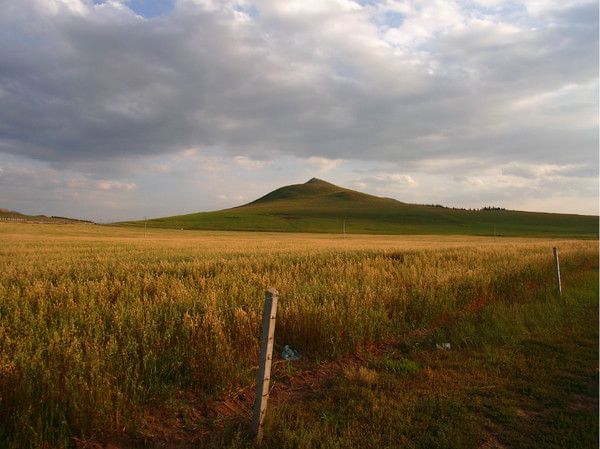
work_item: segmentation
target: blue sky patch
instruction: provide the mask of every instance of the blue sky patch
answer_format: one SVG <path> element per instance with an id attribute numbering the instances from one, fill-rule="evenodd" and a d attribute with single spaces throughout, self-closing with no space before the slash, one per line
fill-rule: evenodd
<path id="1" fill-rule="evenodd" d="M 361 5 L 362 6 L 373 6 L 382 3 L 381 0 L 357 0 L 357 3 Z"/>
<path id="2" fill-rule="evenodd" d="M 398 12 L 394 11 L 386 11 L 384 14 L 384 22 L 387 26 L 395 28 L 401 26 L 404 20 L 404 15 Z"/>
<path id="3" fill-rule="evenodd" d="M 127 7 L 129 8 L 137 14 L 147 18 L 152 18 L 165 15 L 174 9 L 174 0 L 128 0 L 126 3 Z M 95 5 L 104 3 L 104 0 L 94 0 Z"/>
<path id="4" fill-rule="evenodd" d="M 259 16 L 260 14 L 258 9 L 253 5 L 245 5 L 237 4 L 234 6 L 234 10 L 240 12 L 247 14 L 250 17 L 255 18 Z"/>
<path id="5" fill-rule="evenodd" d="M 146 18 L 151 18 L 161 16 L 169 13 L 174 7 L 174 0 L 131 0 L 127 2 L 129 8 L 138 14 Z"/>

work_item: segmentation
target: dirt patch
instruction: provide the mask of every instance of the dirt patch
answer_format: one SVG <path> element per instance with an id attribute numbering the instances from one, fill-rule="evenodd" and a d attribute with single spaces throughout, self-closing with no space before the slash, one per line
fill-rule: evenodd
<path id="1" fill-rule="evenodd" d="M 598 397 L 592 397 L 584 395 L 578 394 L 572 394 L 569 399 L 567 404 L 567 408 L 571 411 L 576 412 L 598 412 Z"/>

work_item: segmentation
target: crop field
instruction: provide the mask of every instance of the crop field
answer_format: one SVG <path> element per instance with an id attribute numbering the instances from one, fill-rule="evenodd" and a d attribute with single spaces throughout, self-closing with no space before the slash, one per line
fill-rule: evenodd
<path id="1" fill-rule="evenodd" d="M 289 364 L 285 375 L 369 352 L 384 357 L 347 365 L 329 390 L 353 398 L 367 388 L 371 403 L 394 410 L 379 394 L 382 388 L 400 388 L 399 380 L 382 381 L 387 375 L 410 376 L 413 387 L 428 376 L 414 367 L 456 364 L 469 367 L 469 378 L 483 362 L 473 352 L 499 344 L 495 361 L 511 358 L 504 378 L 526 368 L 527 360 L 517 367 L 505 348 L 536 333 L 557 334 L 564 324 L 581 330 L 582 339 L 596 325 L 578 325 L 579 320 L 598 320 L 598 241 L 452 236 L 398 236 L 271 233 L 186 231 L 82 225 L 45 225 L 0 223 L 0 447 L 18 448 L 93 447 L 94 442 L 112 442 L 117 447 L 141 447 L 168 440 L 169 413 L 181 416 L 172 447 L 198 447 L 199 441 L 217 447 L 252 447 L 237 424 L 197 424 L 203 405 L 252 385 L 256 376 L 264 289 L 272 287 L 281 292 L 274 345 L 278 354 L 289 344 L 303 356 L 297 366 Z M 336 415 L 328 403 L 312 401 L 301 412 L 291 404 L 270 410 L 265 439 L 270 447 L 319 447 L 351 447 L 358 442 L 350 433 L 355 418 Z M 451 440 L 452 432 L 440 431 L 449 440 L 424 440 L 422 435 L 387 435 L 411 447 L 476 447 L 481 441 L 471 420 L 463 433 L 473 440 Z M 556 441 L 593 441 L 597 436 L 597 405 L 582 412 L 581 431 L 589 436 Z M 552 255 L 553 246 L 559 247 L 565 292 L 562 298 L 557 297 Z M 587 356 L 597 379 L 597 342 L 592 334 Z M 461 413 L 462 407 L 437 402 L 431 414 Z M 434 344 L 447 342 L 453 346 L 447 357 L 466 357 L 440 360 Z M 317 421 L 319 434 L 300 434 L 293 426 L 310 427 Z M 373 412 L 370 417 L 389 433 L 390 424 Z M 342 443 L 324 443 L 324 435 L 337 435 Z M 390 447 L 389 442 L 372 440 L 374 447 Z M 342 394 L 343 387 L 354 383 L 359 386 Z M 398 426 L 412 426 L 398 417 Z M 397 363 L 409 356 L 417 361 Z M 450 426 L 461 427 L 447 418 Z"/>

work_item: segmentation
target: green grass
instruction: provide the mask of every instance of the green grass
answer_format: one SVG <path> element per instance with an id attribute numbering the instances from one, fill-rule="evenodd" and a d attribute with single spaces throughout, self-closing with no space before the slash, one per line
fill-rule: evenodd
<path id="1" fill-rule="evenodd" d="M 472 235 L 594 237 L 598 237 L 598 216 L 592 216 L 526 212 L 502 210 L 487 210 L 473 211 L 403 203 L 392 199 L 373 196 L 336 186 L 320 180 L 313 179 L 305 184 L 282 187 L 247 205 L 221 211 L 197 213 L 147 220 L 147 226 L 154 227 L 213 230 L 239 230 L 342 233 L 344 219 L 347 233 L 388 234 L 457 234 Z M 145 222 L 127 222 L 122 224 L 142 227 Z"/>
<path id="2" fill-rule="evenodd" d="M 573 277 L 566 287 L 567 293 L 563 299 L 550 294 L 522 304 L 499 302 L 484 309 L 478 317 L 469 316 L 426 338 L 417 338 L 372 357 L 362 375 L 346 371 L 346 375 L 334 375 L 319 390 L 308 392 L 303 398 L 269 409 L 263 448 L 397 448 L 547 448 L 594 449 L 598 447 L 598 272 L 585 272 Z M 214 447 L 256 447 L 252 441 L 235 422 L 211 440 Z M 434 342 L 452 342 L 452 350 L 437 350 Z"/>
<path id="3" fill-rule="evenodd" d="M 403 357 L 399 358 L 387 357 L 378 357 L 371 360 L 369 366 L 372 368 L 389 372 L 396 374 L 403 373 L 411 373 L 419 370 L 420 366 L 417 362 Z"/>

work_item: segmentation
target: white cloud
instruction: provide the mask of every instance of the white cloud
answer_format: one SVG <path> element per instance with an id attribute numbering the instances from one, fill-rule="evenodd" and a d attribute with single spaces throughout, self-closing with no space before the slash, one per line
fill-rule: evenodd
<path id="1" fill-rule="evenodd" d="M 395 174 L 388 175 L 383 175 L 380 179 L 389 181 L 395 185 L 413 187 L 417 184 L 413 178 L 409 175 Z"/>
<path id="2" fill-rule="evenodd" d="M 80 15 L 86 15 L 89 11 L 89 5 L 80 0 L 35 0 L 34 2 L 35 6 L 41 10 L 54 14 L 67 13 L 74 13 Z"/>
<path id="3" fill-rule="evenodd" d="M 400 193 L 405 192 L 409 189 L 414 189 L 418 184 L 412 176 L 410 175 L 399 173 L 381 173 L 376 171 L 372 174 L 358 179 L 354 179 L 352 182 L 355 188 L 372 191 L 381 194 Z"/>
<path id="4" fill-rule="evenodd" d="M 330 159 L 322 157 L 312 156 L 307 159 L 307 163 L 316 170 L 320 173 L 326 173 L 340 166 L 344 161 L 341 159 Z"/>
<path id="5" fill-rule="evenodd" d="M 247 157 L 238 155 L 233 158 L 234 163 L 243 168 L 248 169 L 254 170 L 258 169 L 263 168 L 271 164 L 271 161 L 258 160 L 254 160 Z"/>
<path id="6" fill-rule="evenodd" d="M 485 186 L 485 181 L 479 177 L 467 176 L 455 176 L 454 178 L 456 182 L 460 183 L 461 184 L 470 188 L 479 188 Z"/>
<path id="7" fill-rule="evenodd" d="M 60 163 L 183 152 L 187 148 L 216 147 L 250 160 L 263 160 L 277 153 L 303 157 L 319 147 L 318 157 L 332 159 L 362 157 L 368 160 L 409 161 L 476 149 L 485 156 L 502 151 L 527 150 L 527 145 L 548 146 L 552 152 L 578 139 L 595 137 L 596 115 L 589 112 L 598 101 L 582 104 L 580 96 L 598 91 L 594 21 L 588 15 L 551 4 L 552 18 L 532 19 L 523 8 L 504 15 L 501 8 L 483 13 L 461 1 L 385 2 L 361 7 L 357 2 L 328 0 L 283 2 L 278 1 L 242 2 L 245 8 L 253 7 L 259 12 L 241 23 L 235 19 L 240 2 L 177 2 L 173 11 L 159 21 L 141 20 L 122 2 L 105 2 L 100 6 L 73 0 L 51 2 L 62 7 L 61 19 L 50 19 L 26 0 L 1 15 L 0 22 L 21 37 L 5 47 L 12 49 L 1 56 L 12 78 L 0 83 L 4 101 L 13 107 L 0 116 L 10 139 L 0 139 L 4 151 Z M 530 127 L 516 111 L 541 98 L 553 114 L 538 113 Z M 546 95 L 572 85 L 589 86 L 573 103 L 574 93 Z M 401 12 L 402 20 L 391 27 L 379 19 L 389 11 Z M 578 2 L 569 5 L 593 12 L 595 4 Z M 567 132 L 556 133 L 554 123 L 563 122 Z M 27 63 L 15 59 L 15 54 L 26 55 Z M 43 49 L 36 44 L 42 36 L 46 43 Z M 492 145 L 481 146 L 481 139 L 491 141 Z M 35 129 L 35 133 L 23 133 L 22 129 Z M 84 17 L 72 11 L 86 10 Z M 521 141 L 511 132 L 517 128 Z M 589 144 L 579 151 L 591 151 Z"/>
<path id="8" fill-rule="evenodd" d="M 423 178 L 448 181 L 448 194 L 462 195 L 468 187 L 451 179 L 481 180 L 479 191 L 510 191 L 511 186 L 552 195 L 559 194 L 546 180 L 565 177 L 586 196 L 598 170 L 598 4 L 590 0 L 473 1 L 437 0 L 358 2 L 347 0 L 250 1 L 176 0 L 174 10 L 154 21 L 136 15 L 124 1 L 106 1 L 99 5 L 87 0 L 22 0 L 4 3 L 0 15 L 4 39 L 0 52 L 0 158 L 23 158 L 21 167 L 36 171 L 41 163 L 75 183 L 79 177 L 104 194 L 142 195 L 145 186 L 162 179 L 161 194 L 176 193 L 185 177 L 192 185 L 201 179 L 231 174 L 232 183 L 250 182 L 257 191 L 264 186 L 251 177 L 270 169 L 285 172 L 284 182 L 301 167 L 352 181 L 352 164 L 379 164 L 387 168 L 357 185 L 416 195 L 417 188 L 430 190 Z M 3 198 L 20 198 L 24 188 L 5 183 Z M 195 196 L 216 198 L 209 186 Z M 181 209 L 215 204 L 181 203 Z M 3 161 L 2 179 L 11 178 Z"/>
<path id="9" fill-rule="evenodd" d="M 128 191 L 137 188 L 136 184 L 132 182 L 125 182 L 105 180 L 100 180 L 94 184 L 101 190 L 121 190 Z"/>
<path id="10" fill-rule="evenodd" d="M 525 0 L 522 2 L 531 16 L 536 17 L 544 16 L 557 11 L 574 8 L 591 4 L 588 0 Z"/>
<path id="11" fill-rule="evenodd" d="M 546 177 L 565 176 L 585 176 L 587 171 L 589 176 L 589 170 L 585 166 L 573 164 L 562 165 L 550 164 L 540 164 L 540 165 L 516 163 L 512 163 L 502 168 L 502 174 L 505 175 L 533 179 Z"/>

